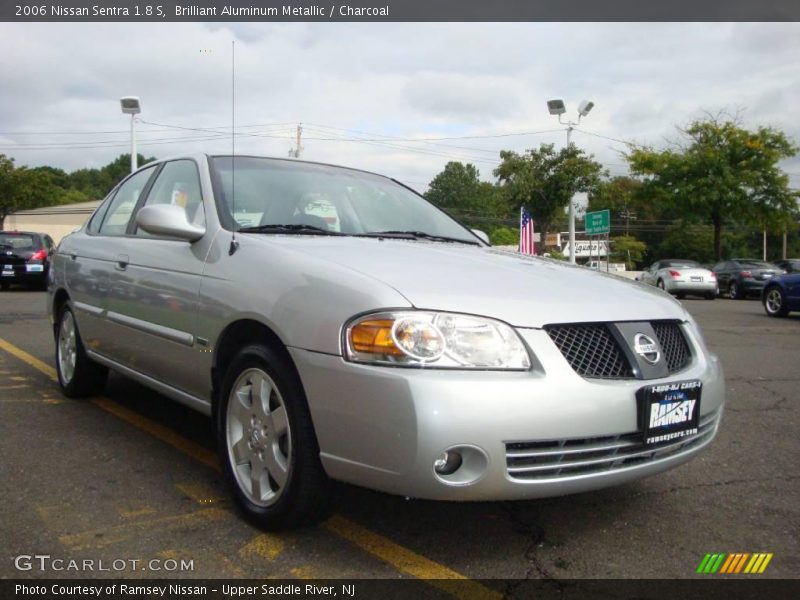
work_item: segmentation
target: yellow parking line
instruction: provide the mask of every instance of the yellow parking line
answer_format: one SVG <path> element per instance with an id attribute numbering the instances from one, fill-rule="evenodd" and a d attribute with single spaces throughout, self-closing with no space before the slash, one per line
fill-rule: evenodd
<path id="1" fill-rule="evenodd" d="M 402 572 L 425 581 L 431 585 L 458 597 L 500 599 L 502 595 L 465 576 L 408 549 L 343 517 L 336 515 L 323 524 L 327 530 L 343 538 Z M 174 447 L 185 454 L 216 471 L 221 471 L 221 466 L 215 453 L 153 421 L 104 397 L 91 398 L 93 404 Z M 0 348 L 56 381 L 57 377 L 55 369 L 21 349 L 0 338 Z M 60 540 L 66 544 L 71 545 L 89 541 L 93 532 L 87 532 L 73 536 L 65 536 Z M 182 516 L 166 518 L 165 522 L 197 515 L 217 516 L 223 510 L 214 508 L 199 511 Z M 128 537 L 131 525 L 119 529 L 118 535 Z"/>
<path id="2" fill-rule="evenodd" d="M 431 585 L 460 598 L 502 598 L 502 594 L 495 592 L 475 581 L 469 579 L 457 572 L 412 551 L 343 517 L 335 515 L 323 524 L 325 528 L 355 544 L 364 550 L 390 564 L 399 570 L 416 578 L 427 580 Z"/>
<path id="3" fill-rule="evenodd" d="M 144 531 L 162 531 L 178 529 L 187 526 L 191 527 L 222 519 L 231 515 L 229 511 L 219 508 L 210 508 L 177 515 L 130 522 L 125 524 L 78 533 L 60 536 L 59 541 L 64 545 L 76 549 L 91 547 L 100 547 L 118 543 Z"/>
<path id="4" fill-rule="evenodd" d="M 176 433 L 172 430 L 104 397 L 95 397 L 90 399 L 93 404 L 174 447 L 183 453 L 217 471 L 222 471 L 215 453 Z"/>
<path id="5" fill-rule="evenodd" d="M 45 363 L 39 359 L 33 356 L 21 349 L 0 338 L 0 348 L 10 354 L 48 376 L 51 380 L 56 381 L 58 380 L 55 368 Z"/>

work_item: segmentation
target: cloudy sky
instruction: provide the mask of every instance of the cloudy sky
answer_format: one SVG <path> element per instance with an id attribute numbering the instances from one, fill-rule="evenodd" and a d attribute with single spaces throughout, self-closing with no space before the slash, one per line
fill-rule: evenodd
<path id="1" fill-rule="evenodd" d="M 473 162 L 488 181 L 501 149 L 523 150 L 544 143 L 564 144 L 566 134 L 546 111 L 546 99 L 563 97 L 572 115 L 583 97 L 596 102 L 572 140 L 594 155 L 613 174 L 624 174 L 623 145 L 609 138 L 658 145 L 676 137 L 675 127 L 709 112 L 742 110 L 745 126 L 771 125 L 786 131 L 800 145 L 800 24 L 239 24 L 1 24 L 0 29 L 0 151 L 29 166 L 48 164 L 69 170 L 102 165 L 129 149 L 128 118 L 119 112 L 119 96 L 140 95 L 144 109 L 137 127 L 141 153 L 160 157 L 186 152 L 229 152 L 231 107 L 231 40 L 236 40 L 236 92 L 237 152 L 285 156 L 294 145 L 295 125 L 303 122 L 303 158 L 360 167 L 397 177 L 422 190 L 449 159 Z M 784 164 L 794 187 L 800 188 L 799 157 Z"/>

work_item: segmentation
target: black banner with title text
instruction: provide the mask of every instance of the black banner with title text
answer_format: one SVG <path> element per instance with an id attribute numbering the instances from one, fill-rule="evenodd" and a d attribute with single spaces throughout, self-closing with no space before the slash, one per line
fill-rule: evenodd
<path id="1" fill-rule="evenodd" d="M 289 22 L 293 21 L 400 22 L 654 22 L 699 21 L 711 22 L 800 21 L 800 3 L 796 0 L 673 0 L 666 2 L 631 0 L 441 0 L 353 0 L 345 3 L 300 0 L 292 2 L 242 0 L 187 0 L 179 2 L 164 0 L 4 0 L 0 5 L 0 20 L 26 22 L 183 22 L 202 21 L 217 22 L 234 21 Z"/>

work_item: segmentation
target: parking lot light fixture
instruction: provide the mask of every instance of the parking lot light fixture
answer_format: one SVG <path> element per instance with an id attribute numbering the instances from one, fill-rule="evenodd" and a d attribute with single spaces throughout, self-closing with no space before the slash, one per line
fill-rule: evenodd
<path id="1" fill-rule="evenodd" d="M 575 126 L 579 124 L 581 117 L 587 116 L 594 106 L 594 102 L 587 100 L 582 100 L 578 107 L 578 116 L 576 121 L 567 120 L 565 123 L 562 119 L 562 115 L 566 113 L 565 102 L 561 99 L 552 99 L 547 101 L 548 110 L 551 115 L 558 116 L 559 123 L 567 126 L 567 148 L 571 143 L 571 133 Z M 569 262 L 575 265 L 575 207 L 571 198 L 569 204 Z"/>
<path id="2" fill-rule="evenodd" d="M 137 168 L 137 156 L 135 132 L 135 116 L 141 112 L 140 97 L 132 96 L 126 96 L 121 98 L 120 99 L 120 105 L 123 114 L 131 114 L 131 122 L 130 126 L 131 132 L 131 172 L 134 172 Z"/>

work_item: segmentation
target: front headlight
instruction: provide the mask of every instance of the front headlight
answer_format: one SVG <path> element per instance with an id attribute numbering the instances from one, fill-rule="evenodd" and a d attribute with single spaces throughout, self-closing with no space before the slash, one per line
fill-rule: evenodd
<path id="1" fill-rule="evenodd" d="M 399 311 L 377 313 L 359 317 L 346 325 L 344 333 L 344 351 L 346 359 L 355 362 L 386 365 L 466 369 L 499 369 L 526 370 L 531 367 L 530 357 L 520 337 L 510 326 L 496 320 L 468 315 L 422 311 Z"/>

